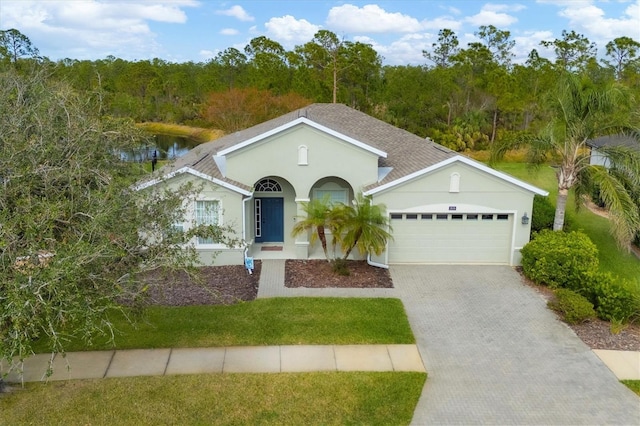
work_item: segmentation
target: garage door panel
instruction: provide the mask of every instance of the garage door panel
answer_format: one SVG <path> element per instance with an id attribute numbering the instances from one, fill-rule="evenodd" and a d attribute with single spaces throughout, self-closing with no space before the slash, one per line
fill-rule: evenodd
<path id="1" fill-rule="evenodd" d="M 389 244 L 389 263 L 509 263 L 510 259 L 511 236 L 513 224 L 513 215 L 491 215 L 491 220 L 482 220 L 482 215 L 478 213 L 477 220 L 469 220 L 465 214 L 461 221 L 458 214 L 456 219 L 452 219 L 452 215 L 447 215 L 447 220 L 437 219 L 435 213 L 432 220 L 416 219 L 406 219 L 406 215 L 394 215 L 391 222 L 394 238 Z"/>

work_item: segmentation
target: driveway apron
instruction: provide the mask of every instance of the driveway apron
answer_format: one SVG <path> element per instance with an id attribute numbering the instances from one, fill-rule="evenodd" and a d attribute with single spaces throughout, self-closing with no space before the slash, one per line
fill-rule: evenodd
<path id="1" fill-rule="evenodd" d="M 509 266 L 395 265 L 389 270 L 403 301 L 429 376 L 415 412 L 412 424 L 419 425 L 455 424 L 544 425 L 571 425 L 640 424 L 640 399 L 617 380 L 615 376 L 579 338 L 548 309 L 542 296 L 523 283 L 519 274 Z"/>

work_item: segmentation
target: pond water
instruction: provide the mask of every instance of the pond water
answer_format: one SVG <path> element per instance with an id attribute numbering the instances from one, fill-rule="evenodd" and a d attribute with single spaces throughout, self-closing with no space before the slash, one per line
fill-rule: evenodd
<path id="1" fill-rule="evenodd" d="M 143 162 L 152 160 L 154 153 L 156 154 L 158 160 L 174 159 L 180 157 L 199 144 L 200 142 L 187 138 L 177 136 L 165 135 L 154 135 L 155 144 L 143 146 L 138 149 L 121 153 L 121 157 L 127 161 Z"/>

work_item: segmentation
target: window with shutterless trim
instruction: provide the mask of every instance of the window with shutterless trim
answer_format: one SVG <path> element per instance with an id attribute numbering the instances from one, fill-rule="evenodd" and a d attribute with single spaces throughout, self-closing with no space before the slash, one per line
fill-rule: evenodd
<path id="1" fill-rule="evenodd" d="M 313 191 L 314 199 L 318 199 L 322 200 L 327 198 L 330 204 L 335 205 L 339 203 L 344 204 L 348 204 L 348 189 L 314 189 Z"/>
<path id="2" fill-rule="evenodd" d="M 197 200 L 195 203 L 195 223 L 197 226 L 202 225 L 219 225 L 219 200 Z M 197 243 L 201 245 L 208 244 L 215 244 L 219 242 L 211 238 L 197 237 Z"/>

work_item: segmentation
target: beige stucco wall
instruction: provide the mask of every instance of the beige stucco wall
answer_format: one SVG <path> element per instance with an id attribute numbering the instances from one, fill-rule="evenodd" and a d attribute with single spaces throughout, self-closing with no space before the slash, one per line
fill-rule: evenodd
<path id="1" fill-rule="evenodd" d="M 309 196 L 310 190 L 316 181 L 329 176 L 336 176 L 344 180 L 357 190 L 362 186 L 376 182 L 378 170 L 377 166 L 378 156 L 359 147 L 306 125 L 301 124 L 234 152 L 230 153 L 226 156 L 226 177 L 250 185 L 267 176 L 279 176 L 292 184 L 297 198 L 305 198 Z M 299 165 L 298 148 L 303 145 L 307 147 L 308 165 Z"/>
<path id="2" fill-rule="evenodd" d="M 217 200 L 220 202 L 221 214 L 221 226 L 231 226 L 235 233 L 233 237 L 238 239 L 242 239 L 242 204 L 243 196 L 240 194 L 189 173 L 184 173 L 160 183 L 153 187 L 158 190 L 165 188 L 175 190 L 189 181 L 193 182 L 200 190 L 197 200 Z M 200 261 L 203 265 L 219 265 L 242 264 L 244 261 L 244 255 L 242 247 L 232 249 L 221 247 L 210 247 L 196 246 L 199 255 Z M 185 221 L 191 220 L 193 218 L 186 218 Z M 187 202 L 192 204 L 194 199 Z"/>
<path id="3" fill-rule="evenodd" d="M 522 225 L 520 219 L 525 212 L 531 217 L 533 193 L 469 165 L 459 162 L 455 162 L 386 191 L 374 195 L 374 203 L 384 203 L 389 213 L 398 212 L 487 213 L 508 213 L 514 215 L 514 228 L 511 265 L 518 265 L 521 259 L 519 251 L 529 240 L 530 224 Z M 459 192 L 450 192 L 452 175 L 459 174 Z M 386 254 L 372 258 L 377 262 L 386 263 Z"/>

